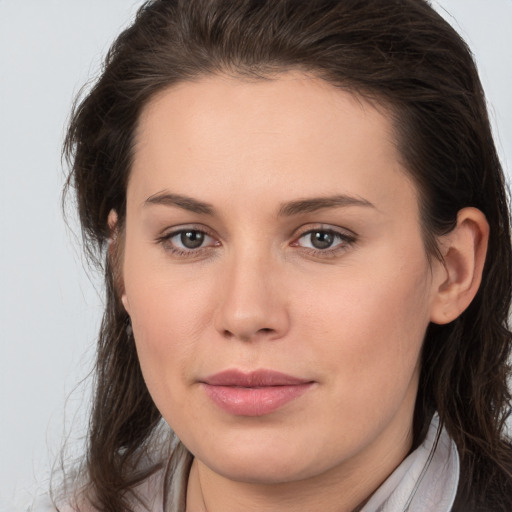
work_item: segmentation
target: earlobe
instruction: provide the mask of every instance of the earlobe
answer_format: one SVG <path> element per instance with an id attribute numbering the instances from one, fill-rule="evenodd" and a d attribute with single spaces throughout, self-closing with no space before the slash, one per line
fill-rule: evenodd
<path id="1" fill-rule="evenodd" d="M 110 233 L 110 241 L 111 241 L 115 238 L 117 231 L 118 216 L 116 211 L 112 209 L 109 213 L 107 221 Z"/>
<path id="2" fill-rule="evenodd" d="M 431 311 L 431 322 L 439 324 L 446 324 L 456 319 L 470 304 L 477 292 L 481 282 L 487 249 L 489 234 L 489 226 L 484 214 L 476 208 L 468 207 L 459 211 L 455 228 L 441 238 L 440 243 L 444 261 L 438 263 L 443 266 L 443 271 L 438 273 L 438 281 L 434 283 L 434 296 Z"/>
<path id="3" fill-rule="evenodd" d="M 122 303 L 128 315 L 130 315 L 130 311 L 129 304 L 126 293 L 122 293 L 121 298 Z"/>

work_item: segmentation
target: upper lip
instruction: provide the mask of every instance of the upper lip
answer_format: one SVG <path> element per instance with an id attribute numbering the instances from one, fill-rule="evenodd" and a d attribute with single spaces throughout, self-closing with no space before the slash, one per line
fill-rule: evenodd
<path id="1" fill-rule="evenodd" d="M 311 380 L 294 377 L 274 370 L 264 369 L 248 372 L 244 372 L 237 369 L 228 369 L 212 375 L 205 378 L 201 381 L 209 385 L 218 386 L 253 387 L 285 386 L 288 385 L 298 385 L 312 382 Z"/>

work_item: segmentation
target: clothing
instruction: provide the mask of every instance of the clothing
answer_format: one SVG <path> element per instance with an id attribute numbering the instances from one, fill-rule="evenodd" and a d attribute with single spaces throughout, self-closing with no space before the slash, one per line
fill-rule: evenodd
<path id="1" fill-rule="evenodd" d="M 363 507 L 361 512 L 450 512 L 456 496 L 460 470 L 458 453 L 455 444 L 448 434 L 445 428 L 440 428 L 438 414 L 433 417 L 423 443 L 406 458 L 377 490 Z M 184 464 L 178 467 L 173 480 L 168 507 L 168 512 L 184 512 L 186 489 L 189 464 Z M 163 512 L 163 488 L 162 473 L 157 473 L 136 489 L 139 494 L 150 499 L 151 512 Z M 27 512 L 57 512 L 48 500 L 40 502 Z M 59 512 L 71 512 L 70 508 L 64 507 Z M 137 507 L 137 512 L 145 510 Z M 90 510 L 81 512 L 94 512 Z"/>
<path id="2" fill-rule="evenodd" d="M 456 446 L 444 428 L 439 429 L 439 418 L 436 413 L 433 418 L 426 437 L 422 444 L 404 460 L 372 496 L 360 512 L 450 512 L 456 497 L 460 471 L 459 458 Z"/>

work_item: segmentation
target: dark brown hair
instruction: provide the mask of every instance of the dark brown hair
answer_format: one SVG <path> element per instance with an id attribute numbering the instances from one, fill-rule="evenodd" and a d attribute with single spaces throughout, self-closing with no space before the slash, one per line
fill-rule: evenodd
<path id="1" fill-rule="evenodd" d="M 106 249 L 109 240 L 108 213 L 115 209 L 123 226 L 127 183 L 131 165 L 134 132 L 141 110 L 156 93 L 177 83 L 219 73 L 268 79 L 291 68 L 315 75 L 336 86 L 387 107 L 392 114 L 398 147 L 405 165 L 419 188 L 425 246 L 432 257 L 438 257 L 435 238 L 453 229 L 459 209 L 470 206 L 481 209 L 490 224 L 490 240 L 481 288 L 467 310 L 449 325 L 430 325 L 426 334 L 414 423 L 415 445 L 421 442 L 433 411 L 437 411 L 460 451 L 462 472 L 457 501 L 460 510 L 512 510 L 512 451 L 502 434 L 510 403 L 507 381 L 511 336 L 507 322 L 511 296 L 512 257 L 508 209 L 503 175 L 490 130 L 484 95 L 471 54 L 461 37 L 423 0 L 151 0 L 141 7 L 132 26 L 123 32 L 109 50 L 101 77 L 74 109 L 64 148 L 71 169 L 68 184 L 75 192 L 86 248 L 106 272 L 106 307 L 98 343 L 94 404 L 90 424 L 86 470 L 90 497 L 100 510 L 130 510 L 129 490 L 161 466 L 164 460 L 140 467 L 161 419 L 145 385 L 138 362 L 133 338 L 127 334 L 127 316 L 116 293 L 115 279 Z"/>

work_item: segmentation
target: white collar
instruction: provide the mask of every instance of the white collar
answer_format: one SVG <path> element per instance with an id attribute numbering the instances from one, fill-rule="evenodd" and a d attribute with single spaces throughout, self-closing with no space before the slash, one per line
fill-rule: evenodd
<path id="1" fill-rule="evenodd" d="M 377 490 L 360 512 L 449 512 L 453 506 L 458 486 L 460 468 L 458 452 L 455 443 L 449 436 L 445 428 L 440 428 L 437 412 L 433 417 L 426 437 L 422 444 L 405 459 L 382 485 Z"/>

